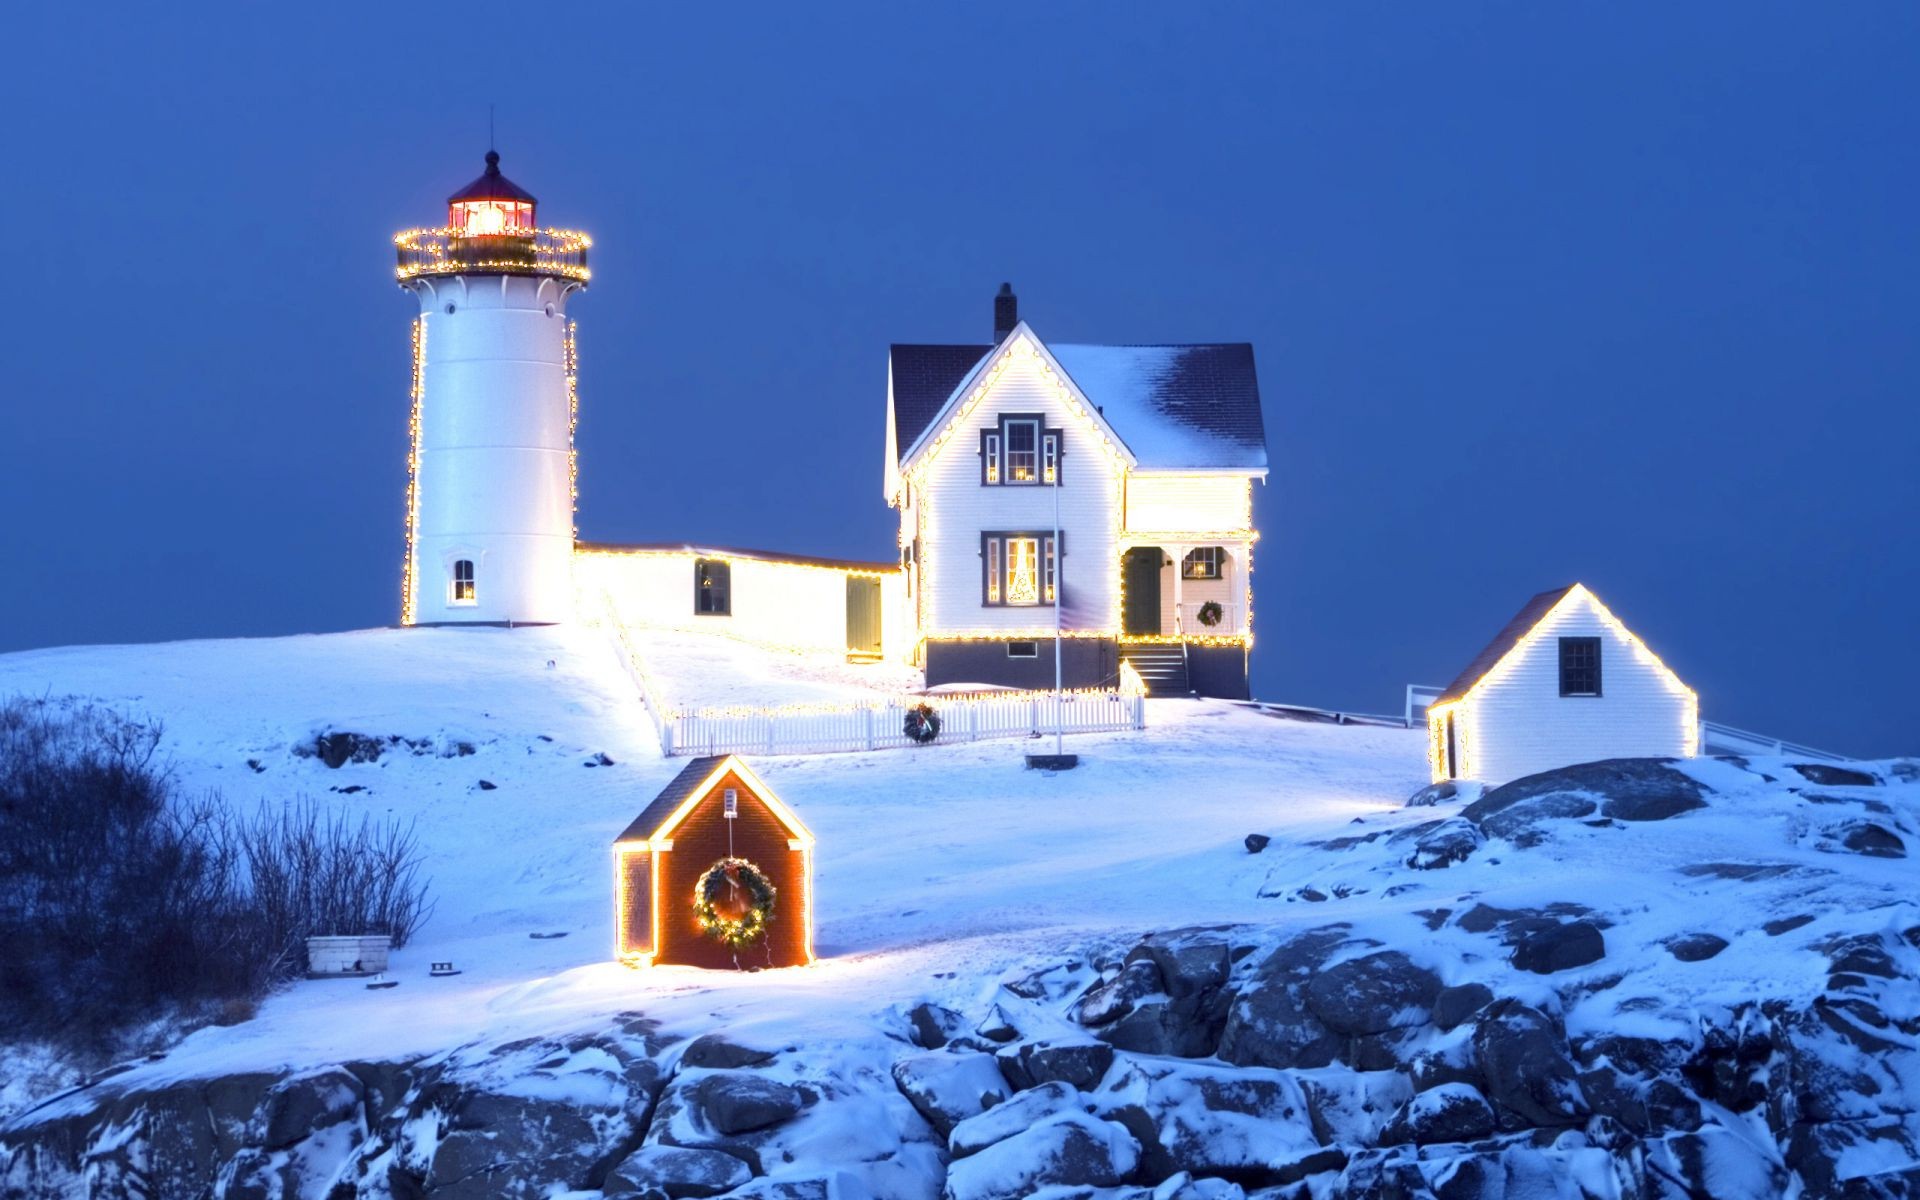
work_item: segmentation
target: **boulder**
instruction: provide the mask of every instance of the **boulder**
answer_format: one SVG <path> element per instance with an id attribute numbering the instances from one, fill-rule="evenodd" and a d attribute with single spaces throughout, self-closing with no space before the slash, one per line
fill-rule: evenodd
<path id="1" fill-rule="evenodd" d="M 1137 1004 L 1148 997 L 1164 995 L 1164 988 L 1159 969 L 1150 960 L 1130 960 L 1116 976 L 1093 986 L 1076 1002 L 1072 1011 L 1075 1020 L 1084 1025 L 1095 1026 L 1108 1024 L 1130 1014 Z"/>
<path id="2" fill-rule="evenodd" d="M 1096 1040 L 1081 1041 L 1049 1039 L 1010 1046 L 998 1052 L 996 1057 L 1003 1075 L 1014 1090 L 1025 1090 L 1048 1082 L 1059 1081 L 1081 1090 L 1092 1089 L 1100 1080 L 1114 1060 L 1114 1050 L 1109 1044 Z"/>
<path id="3" fill-rule="evenodd" d="M 1605 760 L 1568 766 L 1526 776 L 1491 789 L 1464 813 L 1478 824 L 1494 814 L 1537 796 L 1576 793 L 1616 800 L 1672 796 L 1701 797 L 1705 790 L 1700 783 L 1676 767 L 1674 759 L 1629 758 Z"/>
<path id="4" fill-rule="evenodd" d="M 1270 843 L 1272 838 L 1268 835 L 1257 833 L 1249 833 L 1243 841 L 1248 854 L 1260 854 Z"/>
<path id="5" fill-rule="evenodd" d="M 1474 982 L 1441 989 L 1435 996 L 1431 1012 L 1433 1023 L 1443 1030 L 1451 1030 L 1462 1024 L 1493 1000 L 1493 992 L 1485 984 Z"/>
<path id="6" fill-rule="evenodd" d="M 1658 1183 L 1662 1189 L 1656 1195 L 1711 1197 L 1715 1200 L 1774 1200 L 1789 1193 L 1789 1176 L 1772 1154 L 1759 1146 L 1744 1132 L 1718 1126 L 1707 1126 L 1694 1131 L 1674 1134 L 1642 1143 L 1644 1169 L 1650 1184 Z"/>
<path id="7" fill-rule="evenodd" d="M 1512 1000 L 1501 1000 L 1480 1013 L 1475 1022 L 1473 1045 L 1486 1082 L 1488 1098 L 1527 1125 L 1546 1127 L 1573 1125 L 1584 1119 L 1589 1110 L 1559 1025 L 1539 1010 Z"/>
<path id="8" fill-rule="evenodd" d="M 1605 955 L 1605 941 L 1598 927 L 1590 921 L 1576 921 L 1556 925 L 1536 931 L 1522 938 L 1515 947 L 1511 960 L 1515 968 L 1543 975 L 1571 969 L 1597 961 Z"/>
<path id="9" fill-rule="evenodd" d="M 1302 991 L 1326 961 L 1351 940 L 1343 924 L 1304 933 L 1281 946 L 1259 965 L 1252 979 L 1240 988 L 1228 1009 L 1217 1055 L 1229 1063 L 1280 1068 L 1325 1066 L 1333 1061 L 1345 1042 L 1307 1009 Z"/>
<path id="10" fill-rule="evenodd" d="M 1352 1035 L 1377 1034 L 1393 1029 L 1426 1024 L 1441 986 L 1436 975 L 1416 965 L 1400 951 L 1382 951 L 1344 961 L 1318 972 L 1304 988 L 1306 1008 L 1325 1026 L 1336 1033 Z"/>
<path id="11" fill-rule="evenodd" d="M 945 1200 L 1023 1200 L 1046 1187 L 1115 1187 L 1125 1182 L 1139 1163 L 1139 1145 L 1123 1127 L 1081 1112 L 1062 1113 L 951 1165 L 945 1188 Z"/>
<path id="12" fill-rule="evenodd" d="M 1903 858 L 1907 856 L 1906 846 L 1902 838 L 1881 824 L 1864 820 L 1854 820 L 1830 828 L 1825 832 L 1830 841 L 1821 843 L 1817 848 L 1834 852 L 1843 851 L 1870 857 L 1891 858 Z"/>
<path id="13" fill-rule="evenodd" d="M 1428 807 L 1461 801 L 1471 802 L 1480 798 L 1486 791 L 1483 785 L 1470 781 L 1448 780 L 1427 785 L 1413 792 L 1404 803 L 1403 807 Z"/>
<path id="14" fill-rule="evenodd" d="M 897 1087 L 915 1109 L 944 1141 L 959 1122 L 978 1114 L 1003 1101 L 1011 1091 L 993 1055 L 973 1052 L 957 1054 L 949 1052 L 905 1057 L 895 1063 L 891 1072 Z"/>
<path id="15" fill-rule="evenodd" d="M 1012 1136 L 1056 1114 L 1073 1110 L 1090 1111 L 1082 1093 L 1062 1082 L 1054 1081 L 1021 1093 L 1002 1103 L 956 1124 L 948 1138 L 949 1149 L 956 1158 L 966 1157 Z"/>
<path id="16" fill-rule="evenodd" d="M 724 1136 L 744 1133 L 781 1123 L 797 1115 L 803 1106 L 802 1094 L 793 1086 L 744 1072 L 721 1072 L 699 1078 L 689 1090 L 688 1102 L 713 1129 Z"/>
<path id="17" fill-rule="evenodd" d="M 1664 944 L 1670 953 L 1676 960 L 1689 963 L 1703 961 L 1713 958 L 1730 944 L 1726 939 L 1714 934 L 1705 932 L 1693 932 L 1668 939 Z"/>
<path id="18" fill-rule="evenodd" d="M 1485 843 L 1485 837 L 1477 826 L 1461 817 L 1442 822 L 1419 835 L 1411 852 L 1404 861 L 1407 867 L 1417 870 L 1443 869 L 1466 860 Z"/>
<path id="19" fill-rule="evenodd" d="M 741 1159 L 716 1150 L 647 1144 L 626 1158 L 606 1176 L 604 1190 L 610 1194 L 625 1190 L 642 1194 L 659 1193 L 673 1200 L 719 1196 L 752 1180 L 752 1172 Z"/>
<path id="20" fill-rule="evenodd" d="M 1464 1083 L 1449 1083 L 1418 1093 L 1396 1112 L 1380 1135 L 1382 1145 L 1407 1143 L 1429 1144 L 1474 1141 L 1491 1136 L 1497 1127 L 1493 1110 L 1477 1088 Z"/>
<path id="21" fill-rule="evenodd" d="M 1861 771 L 1829 764 L 1812 763 L 1790 764 L 1791 769 L 1810 782 L 1822 786 L 1876 786 L 1880 782 L 1874 775 Z"/>
<path id="22" fill-rule="evenodd" d="M 320 1130 L 361 1119 L 364 1086 L 358 1077 L 344 1068 L 335 1066 L 297 1074 L 278 1083 L 265 1098 L 264 1148 L 270 1150 L 284 1149 Z"/>
<path id="23" fill-rule="evenodd" d="M 1210 1056 L 1217 1048 L 1232 997 L 1229 983 L 1233 949 L 1217 929 L 1194 929 L 1151 935 L 1129 952 L 1119 975 L 1092 988 L 1074 1007 L 1075 1019 L 1093 1028 L 1099 1038 L 1116 1048 L 1141 1053 L 1189 1057 Z"/>
<path id="24" fill-rule="evenodd" d="M 907 1015 L 913 1043 L 922 1048 L 932 1050 L 940 1049 L 964 1030 L 964 1019 L 959 1012 L 929 1002 L 923 1002 L 913 1007 Z"/>
<path id="25" fill-rule="evenodd" d="M 1096 1112 L 1125 1126 L 1141 1144 L 1141 1177 L 1154 1181 L 1184 1170 L 1198 1176 L 1225 1176 L 1253 1186 L 1292 1183 L 1303 1177 L 1297 1167 L 1319 1150 L 1306 1097 L 1299 1082 L 1284 1072 L 1255 1068 L 1233 1069 L 1205 1063 L 1142 1059 L 1118 1067 L 1093 1097 Z"/>
<path id="26" fill-rule="evenodd" d="M 764 1065 L 776 1057 L 778 1050 L 743 1045 L 733 1040 L 724 1032 L 702 1034 L 687 1045 L 680 1058 L 680 1067 L 731 1069 Z"/>

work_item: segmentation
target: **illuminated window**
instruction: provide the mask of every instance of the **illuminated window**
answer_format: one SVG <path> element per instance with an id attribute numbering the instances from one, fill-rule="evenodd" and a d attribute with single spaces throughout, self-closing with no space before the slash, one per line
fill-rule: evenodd
<path id="1" fill-rule="evenodd" d="M 450 603 L 457 605 L 471 605 L 477 603 L 475 576 L 475 566 L 472 560 L 461 559 L 454 562 L 450 596 Z"/>
<path id="2" fill-rule="evenodd" d="M 1601 661 L 1600 638 L 1596 636 L 1559 637 L 1560 695 L 1564 697 L 1597 697 L 1601 695 Z"/>
<path id="3" fill-rule="evenodd" d="M 1006 478 L 1008 483 L 1035 483 L 1038 479 L 1039 430 L 1037 420 L 1009 420 L 1004 424 L 1006 453 Z"/>
<path id="4" fill-rule="evenodd" d="M 1056 587 L 1056 558 L 1052 535 L 995 533 L 983 536 L 983 585 L 984 603 L 990 606 L 1047 606 L 1054 602 Z"/>
<path id="5" fill-rule="evenodd" d="M 695 563 L 695 610 L 698 615 L 730 615 L 730 564 L 720 560 L 697 559 Z"/>
<path id="6" fill-rule="evenodd" d="M 1223 578 L 1224 549 L 1218 546 L 1195 548 L 1186 555 L 1183 562 L 1183 578 L 1190 580 L 1217 580 Z"/>
<path id="7" fill-rule="evenodd" d="M 535 232 L 533 204 L 526 202 L 497 199 L 482 199 L 456 202 L 450 205 L 449 218 L 455 235 L 464 237 L 485 236 L 530 236 Z"/>
<path id="8" fill-rule="evenodd" d="M 1061 432 L 1045 428 L 1043 418 L 1037 415 L 1003 415 L 995 427 L 982 431 L 982 482 L 989 485 L 1026 485 L 1053 484 L 1060 480 Z"/>

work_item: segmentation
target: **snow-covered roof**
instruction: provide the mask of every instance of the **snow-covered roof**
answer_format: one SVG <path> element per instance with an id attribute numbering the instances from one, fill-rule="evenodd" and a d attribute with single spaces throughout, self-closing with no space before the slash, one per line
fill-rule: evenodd
<path id="1" fill-rule="evenodd" d="M 1139 470 L 1243 470 L 1263 473 L 1268 460 L 1252 347 L 1245 343 L 1174 345 L 1047 344 L 1056 361 L 1133 453 Z M 935 345 L 897 344 L 891 347 L 892 389 L 897 452 L 901 459 L 953 398 L 958 387 L 995 347 L 986 345 Z"/>

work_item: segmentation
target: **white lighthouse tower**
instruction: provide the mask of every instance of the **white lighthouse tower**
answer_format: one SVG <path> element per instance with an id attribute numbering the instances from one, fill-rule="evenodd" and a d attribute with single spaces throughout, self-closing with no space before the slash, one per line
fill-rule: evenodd
<path id="1" fill-rule="evenodd" d="M 572 616 L 571 564 L 574 542 L 576 377 L 575 326 L 566 313 L 568 298 L 588 284 L 587 236 L 537 226 L 534 197 L 500 174 L 498 153 L 488 151 L 485 174 L 450 198 L 447 225 L 397 234 L 399 283 L 417 298 L 402 624 L 560 622 Z"/>

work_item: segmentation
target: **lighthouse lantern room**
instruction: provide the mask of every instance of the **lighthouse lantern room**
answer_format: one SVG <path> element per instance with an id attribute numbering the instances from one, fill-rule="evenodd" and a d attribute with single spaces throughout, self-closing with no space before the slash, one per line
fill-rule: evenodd
<path id="1" fill-rule="evenodd" d="M 586 235 L 538 227 L 535 197 L 500 174 L 498 153 L 488 151 L 485 174 L 450 197 L 447 226 L 396 234 L 398 282 L 420 305 L 415 322 L 402 624 L 556 623 L 571 616 L 576 479 L 576 327 L 565 311 L 570 296 L 588 285 Z"/>

